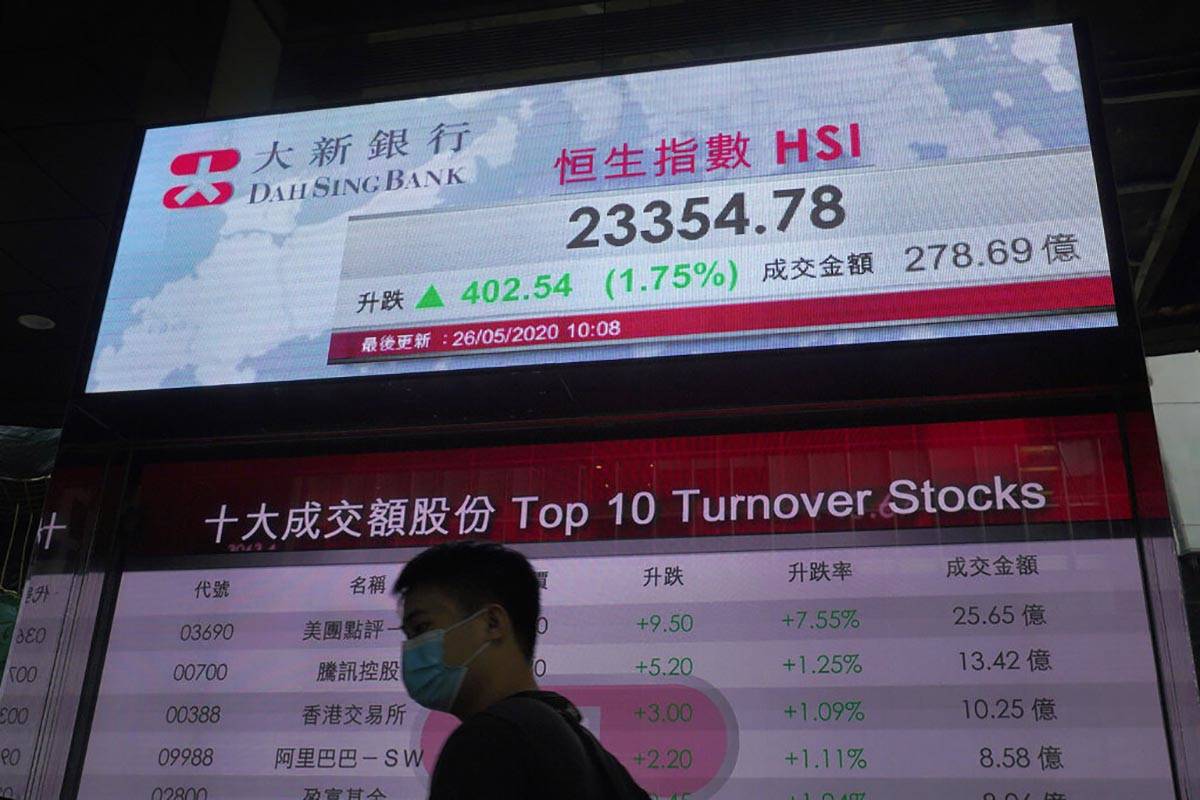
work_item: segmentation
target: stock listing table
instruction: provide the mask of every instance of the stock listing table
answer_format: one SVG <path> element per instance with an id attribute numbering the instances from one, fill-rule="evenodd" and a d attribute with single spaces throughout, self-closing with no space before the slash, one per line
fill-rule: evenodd
<path id="1" fill-rule="evenodd" d="M 543 687 L 563 692 L 579 705 L 587 723 L 655 797 L 773 800 L 913 800 L 933 797 L 981 800 L 1107 800 L 1174 795 L 1136 544 L 1120 539 L 787 550 L 794 536 L 727 552 L 679 552 L 655 542 L 652 552 L 586 551 L 578 543 L 533 553 L 545 602 L 534 669 Z M 424 797 L 438 749 L 457 721 L 422 709 L 405 696 L 401 675 L 401 634 L 390 589 L 399 564 L 376 562 L 331 564 L 281 555 L 268 565 L 138 569 L 123 575 L 88 748 L 79 798 L 356 800 Z"/>

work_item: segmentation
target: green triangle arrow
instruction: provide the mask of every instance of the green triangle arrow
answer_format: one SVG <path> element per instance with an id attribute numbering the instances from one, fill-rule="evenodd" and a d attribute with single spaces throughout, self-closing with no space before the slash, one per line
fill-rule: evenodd
<path id="1" fill-rule="evenodd" d="M 444 303 L 440 295 L 435 286 L 431 284 L 416 305 L 415 309 L 438 308 L 444 307 Z"/>

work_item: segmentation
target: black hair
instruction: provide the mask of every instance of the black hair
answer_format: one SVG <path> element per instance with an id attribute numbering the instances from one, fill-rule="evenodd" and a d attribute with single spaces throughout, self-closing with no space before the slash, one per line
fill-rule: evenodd
<path id="1" fill-rule="evenodd" d="M 434 587 L 449 595 L 469 614 L 491 603 L 499 604 L 506 610 L 512 622 L 516 639 L 528 662 L 532 662 L 540 612 L 540 586 L 538 578 L 529 561 L 521 553 L 492 542 L 467 540 L 443 543 L 424 550 L 405 565 L 394 583 L 392 594 L 403 597 L 415 587 Z"/>

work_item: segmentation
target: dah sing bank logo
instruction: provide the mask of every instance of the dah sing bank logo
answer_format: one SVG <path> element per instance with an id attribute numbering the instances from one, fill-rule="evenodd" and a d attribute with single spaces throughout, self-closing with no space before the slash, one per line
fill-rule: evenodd
<path id="1" fill-rule="evenodd" d="M 233 184 L 227 181 L 210 181 L 207 176 L 231 171 L 239 163 L 241 154 L 235 149 L 221 149 L 178 154 L 170 164 L 170 173 L 180 176 L 194 176 L 188 183 L 172 187 L 165 192 L 162 202 L 167 209 L 178 209 L 213 206 L 225 203 L 233 196 Z"/>

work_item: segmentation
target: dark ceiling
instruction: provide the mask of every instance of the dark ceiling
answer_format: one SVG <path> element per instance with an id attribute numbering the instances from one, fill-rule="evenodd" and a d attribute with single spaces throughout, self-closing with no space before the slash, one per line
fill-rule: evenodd
<path id="1" fill-rule="evenodd" d="M 1127 251 L 1149 352 L 1166 352 L 1200 348 L 1200 226 L 1196 214 L 1200 199 L 1200 26 L 1192 3 L 987 2 L 983 0 L 928 2 L 705 2 L 632 0 L 588 3 L 526 2 L 493 3 L 293 2 L 286 0 L 174 0 L 164 3 L 94 4 L 85 9 L 41 0 L 9 0 L 0 15 L 0 310 L 0 424 L 56 427 L 77 384 L 107 267 L 141 127 L 232 114 L 261 113 L 515 82 L 835 45 L 1078 18 L 1089 24 Z M 58 324 L 50 331 L 32 331 L 16 323 L 23 313 L 47 316 Z"/>

